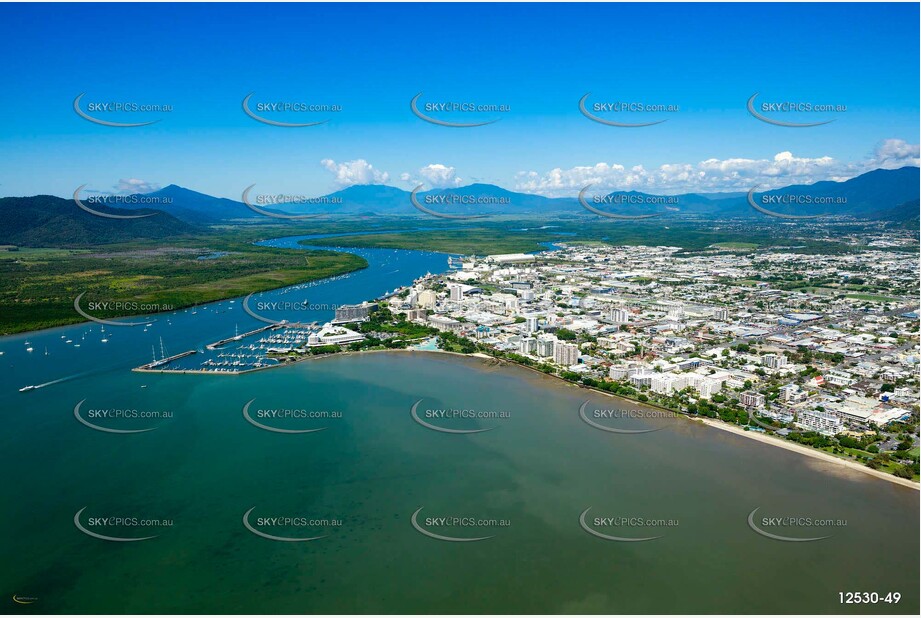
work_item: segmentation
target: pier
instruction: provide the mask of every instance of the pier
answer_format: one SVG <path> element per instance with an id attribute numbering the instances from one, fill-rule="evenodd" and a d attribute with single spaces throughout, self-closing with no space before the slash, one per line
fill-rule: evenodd
<path id="1" fill-rule="evenodd" d="M 133 370 L 136 371 L 154 371 L 159 369 L 156 369 L 171 362 L 197 353 L 197 351 L 193 349 L 179 354 L 153 361 L 151 363 L 145 364 Z"/>
<path id="2" fill-rule="evenodd" d="M 234 335 L 233 337 L 226 338 L 205 346 L 209 350 L 215 350 L 228 343 L 241 340 L 244 338 L 269 330 L 283 327 L 290 326 L 287 322 L 283 322 L 278 324 L 272 324 L 241 334 Z"/>

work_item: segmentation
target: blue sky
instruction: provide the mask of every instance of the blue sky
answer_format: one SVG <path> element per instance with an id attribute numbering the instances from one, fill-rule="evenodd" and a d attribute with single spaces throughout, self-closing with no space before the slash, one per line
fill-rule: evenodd
<path id="1" fill-rule="evenodd" d="M 756 183 L 780 185 L 850 177 L 867 169 L 917 164 L 919 136 L 919 8 L 917 4 L 631 5 L 600 4 L 204 5 L 18 5 L 0 4 L 4 88 L 0 100 L 0 195 L 69 194 L 82 183 L 106 192 L 177 184 L 235 200 L 250 183 L 268 191 L 320 196 L 354 182 L 382 182 L 410 189 L 418 181 L 434 187 L 481 182 L 550 195 L 571 195 L 589 181 L 610 188 L 664 192 L 742 190 Z M 421 102 L 454 101 L 508 105 L 508 113 L 430 114 L 448 121 L 502 120 L 479 128 L 449 128 L 424 122 L 411 113 L 408 102 L 421 91 Z M 289 101 L 338 105 L 342 112 L 262 115 L 291 123 L 330 119 L 316 127 L 282 128 L 259 123 L 243 114 L 240 101 L 252 91 L 255 101 Z M 844 113 L 772 114 L 777 119 L 799 122 L 834 119 L 831 124 L 808 128 L 779 127 L 752 118 L 744 104 L 757 91 L 759 103 L 784 101 L 847 105 Z M 134 128 L 104 127 L 80 118 L 72 109 L 74 97 L 85 92 L 83 103 L 113 101 L 172 105 L 170 113 L 94 115 L 121 123 L 160 119 L 157 124 Z M 673 113 L 598 113 L 620 122 L 668 121 L 645 128 L 608 127 L 581 115 L 577 101 L 590 91 L 590 103 L 626 101 L 679 106 Z"/>

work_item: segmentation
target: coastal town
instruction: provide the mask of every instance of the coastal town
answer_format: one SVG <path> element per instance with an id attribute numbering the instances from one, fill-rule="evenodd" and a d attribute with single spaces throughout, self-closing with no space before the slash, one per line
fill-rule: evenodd
<path id="1" fill-rule="evenodd" d="M 515 362 L 586 386 L 683 413 L 718 419 L 758 432 L 768 432 L 906 478 L 918 477 L 918 288 L 916 255 L 890 250 L 900 245 L 898 237 L 871 237 L 862 251 L 832 255 L 809 255 L 783 249 L 759 251 L 718 247 L 686 255 L 677 247 L 611 246 L 599 243 L 558 245 L 543 253 L 453 258 L 448 273 L 423 277 L 377 302 L 340 307 L 335 320 L 309 339 L 313 353 L 334 351 L 337 345 L 354 351 L 376 347 L 430 349 L 481 353 Z"/>

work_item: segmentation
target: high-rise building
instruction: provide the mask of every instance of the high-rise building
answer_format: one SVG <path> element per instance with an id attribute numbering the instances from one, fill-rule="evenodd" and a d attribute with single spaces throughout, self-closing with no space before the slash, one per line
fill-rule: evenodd
<path id="1" fill-rule="evenodd" d="M 629 364 L 612 365 L 609 370 L 609 377 L 614 380 L 621 380 L 628 378 L 641 372 L 643 370 L 633 363 L 627 363 Z"/>
<path id="2" fill-rule="evenodd" d="M 788 361 L 787 357 L 782 354 L 766 354 L 761 357 L 761 362 L 763 366 L 774 369 L 782 368 L 787 365 Z"/>
<path id="3" fill-rule="evenodd" d="M 727 321 L 729 317 L 729 310 L 725 308 L 718 308 L 714 311 L 713 316 L 715 320 L 723 321 Z"/>
<path id="4" fill-rule="evenodd" d="M 417 299 L 417 307 L 425 309 L 434 309 L 436 304 L 437 296 L 435 292 L 427 289 L 419 293 Z"/>
<path id="5" fill-rule="evenodd" d="M 543 357 L 549 357 L 553 356 L 554 352 L 554 345 L 555 341 L 553 339 L 545 338 L 537 338 L 537 355 Z"/>
<path id="6" fill-rule="evenodd" d="M 722 390 L 722 385 L 719 381 L 702 376 L 700 376 L 699 379 L 695 379 L 692 385 L 697 390 L 700 397 L 708 400 L 713 395 Z"/>
<path id="7" fill-rule="evenodd" d="M 363 303 L 356 305 L 342 305 L 336 308 L 333 323 L 346 323 L 366 320 L 372 311 L 378 307 L 375 303 Z"/>
<path id="8" fill-rule="evenodd" d="M 573 344 L 569 344 L 558 341 L 556 341 L 553 346 L 553 358 L 555 363 L 565 366 L 569 366 L 577 364 L 580 355 L 578 346 Z"/>
<path id="9" fill-rule="evenodd" d="M 610 313 L 610 319 L 612 323 L 619 324 L 625 324 L 629 322 L 630 313 L 628 310 L 621 308 L 613 308 Z"/>
<path id="10" fill-rule="evenodd" d="M 523 354 L 530 354 L 534 353 L 537 349 L 537 340 L 532 337 L 522 337 L 519 343 L 519 351 Z"/>
<path id="11" fill-rule="evenodd" d="M 459 285 L 449 285 L 450 296 L 450 300 L 455 301 L 462 301 L 464 298 L 463 288 Z"/>
<path id="12" fill-rule="evenodd" d="M 765 404 L 765 396 L 759 393 L 748 391 L 740 394 L 740 403 L 746 407 L 763 408 Z"/>
<path id="13" fill-rule="evenodd" d="M 537 332 L 538 328 L 538 317 L 525 317 L 526 332 L 529 333 Z"/>

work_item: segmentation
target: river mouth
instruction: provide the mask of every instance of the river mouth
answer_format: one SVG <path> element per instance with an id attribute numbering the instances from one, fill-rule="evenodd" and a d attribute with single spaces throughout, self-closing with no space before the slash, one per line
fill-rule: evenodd
<path id="1" fill-rule="evenodd" d="M 21 556 L 0 566 L 0 576 L 24 596 L 38 598 L 47 613 L 683 613 L 688 606 L 707 613 L 828 613 L 865 610 L 838 604 L 838 590 L 899 590 L 906 613 L 917 610 L 917 492 L 862 475 L 832 476 L 805 463 L 800 455 L 677 418 L 654 416 L 644 406 L 603 396 L 515 366 L 500 366 L 475 358 L 429 353 L 346 354 L 237 377 L 130 373 L 163 338 L 166 353 L 205 344 L 254 326 L 236 299 L 169 316 L 148 329 L 82 325 L 5 339 L 1 395 L 7 428 L 0 444 L 9 495 L 18 497 L 6 512 L 3 554 Z M 446 255 L 385 250 L 357 250 L 380 260 L 361 273 L 305 289 L 311 297 L 323 289 L 329 302 L 358 302 L 446 264 Z M 760 517 L 804 516 L 846 523 L 816 527 L 765 527 Z M 871 569 L 853 557 L 854 547 L 873 547 L 891 568 Z M 21 394 L 14 387 L 74 373 L 73 379 Z M 808 542 L 776 541 L 750 528 L 749 517 L 762 530 L 791 538 L 830 537 Z M 742 573 L 757 573 L 758 585 L 729 585 Z M 147 416 L 99 416 L 105 410 L 138 410 Z M 84 343 L 78 351 L 59 338 L 61 334 Z M 24 352 L 25 340 L 50 356 Z M 277 298 L 305 291 L 285 288 Z"/>

